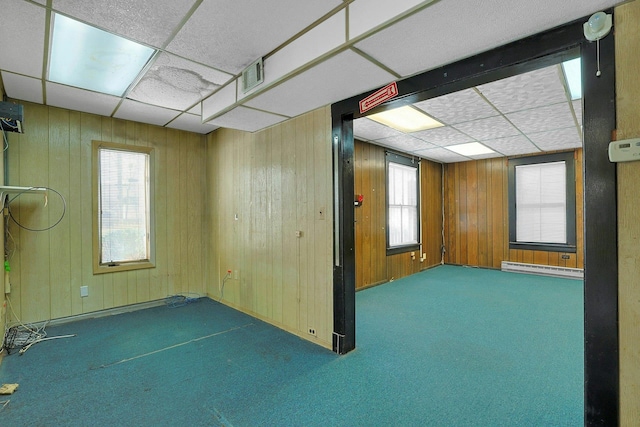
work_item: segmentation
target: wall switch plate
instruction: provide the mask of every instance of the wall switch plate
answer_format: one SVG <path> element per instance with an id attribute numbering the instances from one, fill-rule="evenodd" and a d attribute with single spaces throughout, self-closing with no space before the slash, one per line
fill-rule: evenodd
<path id="1" fill-rule="evenodd" d="M 81 286 L 80 289 L 80 296 L 83 297 L 88 297 L 89 293 L 88 288 L 88 286 Z"/>

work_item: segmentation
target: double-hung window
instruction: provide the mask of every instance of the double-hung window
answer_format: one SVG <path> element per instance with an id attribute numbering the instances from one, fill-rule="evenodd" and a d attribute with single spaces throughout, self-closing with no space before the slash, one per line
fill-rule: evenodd
<path id="1" fill-rule="evenodd" d="M 563 153 L 514 159 L 509 160 L 509 233 L 511 249 L 526 249 L 563 252 L 576 252 L 576 210 L 574 152 Z"/>
<path id="2" fill-rule="evenodd" d="M 152 148 L 142 147 L 94 141 L 93 145 L 94 167 L 94 273 L 100 273 L 154 267 L 154 258 L 153 254 L 152 193 Z"/>
<path id="3" fill-rule="evenodd" d="M 419 185 L 419 162 L 411 158 L 389 152 L 386 156 L 387 182 L 387 254 L 394 254 L 418 249 L 420 236 Z"/>

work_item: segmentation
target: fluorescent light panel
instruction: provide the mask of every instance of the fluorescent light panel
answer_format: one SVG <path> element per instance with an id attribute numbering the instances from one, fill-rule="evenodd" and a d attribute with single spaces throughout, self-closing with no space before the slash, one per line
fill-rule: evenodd
<path id="1" fill-rule="evenodd" d="M 53 14 L 54 23 L 48 79 L 54 82 L 116 96 L 122 96 L 144 67 L 154 53 L 153 49 L 58 14 Z"/>
<path id="2" fill-rule="evenodd" d="M 565 77 L 570 91 L 572 100 L 581 99 L 582 97 L 581 67 L 581 58 L 579 57 L 572 60 L 566 61 L 561 64 L 563 68 Z"/>
<path id="3" fill-rule="evenodd" d="M 477 142 L 472 142 L 474 143 L 470 143 L 448 146 L 444 148 L 465 156 L 475 156 L 495 153 L 496 152 L 487 147 Z"/>
<path id="4" fill-rule="evenodd" d="M 436 128 L 444 125 L 422 112 L 410 106 L 405 106 L 398 108 L 378 113 L 368 116 L 368 118 L 402 132 L 407 133 Z"/>

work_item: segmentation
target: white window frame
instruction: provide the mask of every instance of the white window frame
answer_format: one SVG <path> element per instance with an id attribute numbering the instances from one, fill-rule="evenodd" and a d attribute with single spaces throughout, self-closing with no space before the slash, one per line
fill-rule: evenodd
<path id="1" fill-rule="evenodd" d="M 401 253 L 418 250 L 421 238 L 420 199 L 420 173 L 419 160 L 387 151 L 386 156 L 386 214 L 387 220 L 386 229 L 387 255 Z M 399 190 L 403 193 L 402 200 L 395 198 L 392 188 L 394 176 L 392 168 L 400 172 L 404 171 L 407 178 L 412 172 L 415 179 L 399 184 L 394 185 L 400 185 Z M 392 223 L 392 210 L 401 211 L 401 231 L 402 236 L 398 242 L 393 236 L 395 227 Z M 409 217 L 413 212 L 415 216 L 415 221 Z"/>
<path id="2" fill-rule="evenodd" d="M 93 169 L 92 173 L 93 197 L 93 273 L 97 274 L 151 268 L 155 267 L 154 220 L 154 172 L 153 149 L 149 147 L 127 145 L 101 141 L 92 141 L 92 158 Z M 148 175 L 146 179 L 146 192 L 147 226 L 148 232 L 146 238 L 146 255 L 143 259 L 123 260 L 102 260 L 102 218 L 101 213 L 100 153 L 104 150 L 109 150 L 144 154 L 148 156 Z"/>

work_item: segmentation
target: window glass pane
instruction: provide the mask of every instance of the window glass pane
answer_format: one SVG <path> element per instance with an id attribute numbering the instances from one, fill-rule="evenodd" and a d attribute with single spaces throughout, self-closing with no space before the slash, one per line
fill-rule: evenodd
<path id="1" fill-rule="evenodd" d="M 408 166 L 392 162 L 388 162 L 388 219 L 389 227 L 388 234 L 389 238 L 388 247 L 400 246 L 409 244 L 418 243 L 418 208 L 417 167 Z"/>
<path id="2" fill-rule="evenodd" d="M 101 263 L 140 261 L 149 259 L 149 208 L 150 204 L 149 167 L 149 155 L 142 153 L 105 149 L 100 149 L 99 154 L 100 179 L 99 192 Z"/>
<path id="3" fill-rule="evenodd" d="M 567 243 L 566 192 L 566 166 L 565 161 L 557 162 L 522 165 L 515 167 L 516 189 L 516 241 L 520 242 L 561 243 Z"/>
<path id="4" fill-rule="evenodd" d="M 390 246 L 396 246 L 402 243 L 402 208 L 398 206 L 389 206 L 388 214 L 389 216 L 389 236 Z"/>

